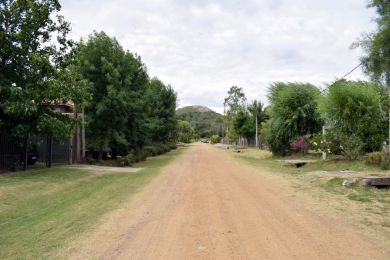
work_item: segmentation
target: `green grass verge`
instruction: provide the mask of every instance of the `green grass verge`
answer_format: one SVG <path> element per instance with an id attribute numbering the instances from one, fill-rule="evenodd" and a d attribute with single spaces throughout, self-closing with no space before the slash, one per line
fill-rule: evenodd
<path id="1" fill-rule="evenodd" d="M 161 168 L 185 150 L 185 148 L 179 148 L 166 154 L 156 157 L 149 158 L 145 161 L 134 166 L 145 168 L 137 173 L 119 173 L 97 174 L 79 169 L 62 167 L 34 170 L 24 173 L 17 173 L 0 175 L 0 259 L 15 259 L 48 258 L 88 228 L 94 225 L 102 215 L 118 207 L 160 172 Z"/>

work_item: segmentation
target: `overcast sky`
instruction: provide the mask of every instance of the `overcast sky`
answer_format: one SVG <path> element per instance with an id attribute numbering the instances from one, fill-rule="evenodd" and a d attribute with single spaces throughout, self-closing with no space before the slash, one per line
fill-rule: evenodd
<path id="1" fill-rule="evenodd" d="M 268 85 L 275 81 L 295 81 L 310 82 L 320 86 L 342 76 L 358 64 L 361 50 L 350 50 L 349 46 L 364 32 L 372 31 L 375 27 L 373 20 L 375 16 L 374 11 L 366 8 L 367 0 L 245 0 L 238 1 L 228 0 L 213 1 L 205 0 L 183 0 L 62 0 L 63 14 L 72 27 L 71 37 L 75 39 L 88 36 L 93 30 L 104 31 L 118 40 L 124 48 L 140 55 L 147 66 L 151 76 L 156 76 L 166 83 L 171 84 L 178 94 L 179 106 L 196 104 L 205 105 L 219 112 L 223 110 L 223 100 L 229 88 L 233 85 L 243 87 L 248 100 L 257 99 L 267 102 L 266 95 Z M 366 79 L 361 70 L 356 70 L 348 79 Z"/>

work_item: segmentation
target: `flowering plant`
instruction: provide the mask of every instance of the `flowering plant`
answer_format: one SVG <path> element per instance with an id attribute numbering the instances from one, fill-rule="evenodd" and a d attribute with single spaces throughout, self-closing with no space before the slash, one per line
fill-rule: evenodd
<path id="1" fill-rule="evenodd" d="M 291 147 L 293 151 L 298 152 L 306 153 L 309 149 L 310 146 L 309 143 L 304 136 L 301 136 L 292 142 Z"/>

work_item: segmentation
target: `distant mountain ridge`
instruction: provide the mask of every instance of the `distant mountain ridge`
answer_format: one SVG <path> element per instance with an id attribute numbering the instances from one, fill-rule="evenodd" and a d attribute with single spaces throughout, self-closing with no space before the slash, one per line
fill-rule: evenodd
<path id="1" fill-rule="evenodd" d="M 205 106 L 196 105 L 192 105 L 177 109 L 176 114 L 178 119 L 183 120 L 190 122 L 192 126 L 200 137 L 209 137 L 213 134 L 220 134 L 223 128 L 223 116 L 220 114 Z"/>
<path id="2" fill-rule="evenodd" d="M 177 109 L 177 113 L 181 113 L 194 112 L 201 112 L 199 113 L 211 112 L 216 113 L 216 112 L 209 108 L 205 106 L 197 105 L 193 105 L 191 106 L 187 106 Z"/>

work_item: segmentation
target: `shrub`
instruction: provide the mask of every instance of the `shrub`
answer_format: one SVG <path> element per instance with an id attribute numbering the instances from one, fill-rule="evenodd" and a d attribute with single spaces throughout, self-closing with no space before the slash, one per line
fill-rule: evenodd
<path id="1" fill-rule="evenodd" d="M 317 102 L 320 95 L 319 89 L 313 85 L 302 83 L 288 83 L 276 82 L 269 87 L 268 97 L 271 103 L 270 112 L 271 119 L 268 126 L 267 142 L 273 154 L 280 155 L 284 155 L 290 151 L 292 142 L 299 136 L 311 134 L 318 132 L 321 128 L 322 123 L 317 108 Z"/>
<path id="2" fill-rule="evenodd" d="M 217 135 L 212 135 L 210 138 L 210 140 L 211 144 L 215 144 L 220 142 L 220 137 Z"/>
<path id="3" fill-rule="evenodd" d="M 364 152 L 371 152 L 380 150 L 386 137 L 386 125 L 384 113 L 381 101 L 381 97 L 378 88 L 375 84 L 361 81 L 351 81 L 341 80 L 329 87 L 320 100 L 319 110 L 326 119 L 327 127 L 334 132 L 338 141 L 343 147 L 350 146 L 353 141 L 344 138 L 353 135 L 360 138 L 360 141 L 363 146 L 362 148 Z M 349 142 L 348 145 L 345 141 Z"/>
<path id="4" fill-rule="evenodd" d="M 379 166 L 383 162 L 385 158 L 384 159 L 384 154 L 381 152 L 371 152 L 373 153 L 368 153 L 366 159 L 366 163 L 368 164 L 375 165 Z"/>
<path id="5" fill-rule="evenodd" d="M 119 160 L 119 164 L 122 166 L 132 166 L 135 161 L 135 157 L 133 152 L 130 152 L 129 154 L 125 156 L 120 158 Z"/>
<path id="6" fill-rule="evenodd" d="M 350 136 L 344 138 L 345 142 L 344 140 L 342 148 L 344 154 L 347 158 L 349 160 L 355 160 L 359 157 L 358 156 L 362 154 L 363 150 L 364 144 L 360 138 L 358 136 L 354 135 L 350 135 Z"/>
<path id="7" fill-rule="evenodd" d="M 292 142 L 291 147 L 292 151 L 296 152 L 300 152 L 304 154 L 305 153 L 308 151 L 310 146 L 308 141 L 306 140 L 304 136 L 301 136 Z"/>

